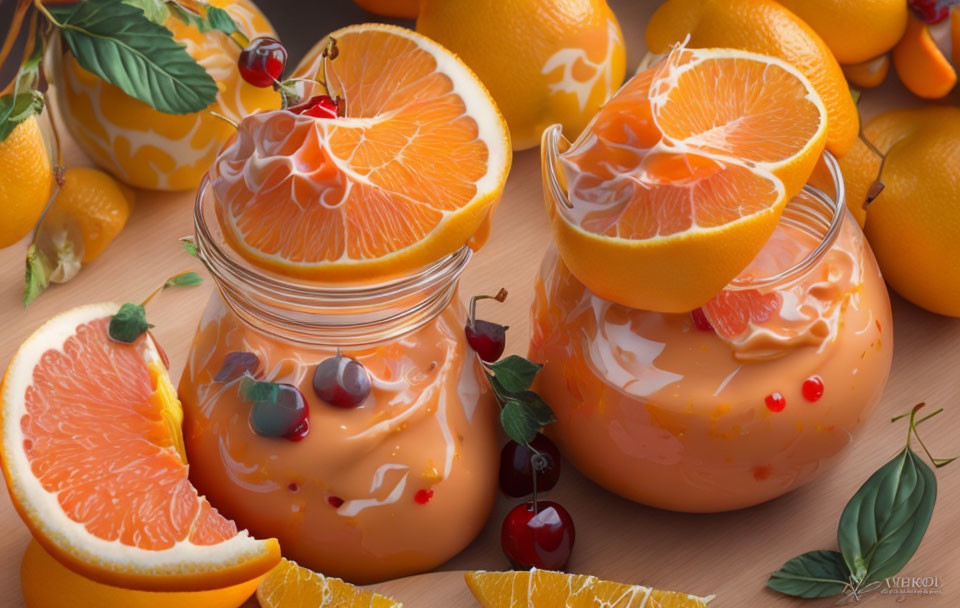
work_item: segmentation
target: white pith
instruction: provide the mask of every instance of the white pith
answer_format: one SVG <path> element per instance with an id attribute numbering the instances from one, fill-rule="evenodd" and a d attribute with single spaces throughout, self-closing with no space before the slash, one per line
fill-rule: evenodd
<path id="1" fill-rule="evenodd" d="M 221 570 L 232 564 L 245 562 L 266 552 L 265 543 L 251 537 L 246 531 L 216 545 L 196 545 L 186 540 L 178 542 L 168 549 L 148 550 L 98 538 L 87 532 L 84 525 L 69 518 L 59 505 L 56 494 L 45 490 L 33 473 L 23 447 L 24 437 L 20 422 L 25 413 L 25 392 L 32 382 L 33 370 L 45 352 L 62 349 L 64 343 L 82 324 L 112 315 L 120 308 L 117 304 L 103 303 L 78 307 L 54 317 L 38 329 L 21 347 L 8 368 L 2 397 L 3 407 L 3 435 L 2 456 L 10 476 L 8 480 L 11 492 L 22 507 L 32 526 L 67 554 L 113 572 L 164 575 L 194 573 Z M 161 362 L 161 358 L 149 334 L 146 339 L 147 361 Z"/>

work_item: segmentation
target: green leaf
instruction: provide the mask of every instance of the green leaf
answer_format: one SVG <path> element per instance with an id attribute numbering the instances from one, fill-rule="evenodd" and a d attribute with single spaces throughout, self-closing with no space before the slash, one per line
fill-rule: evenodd
<path id="1" fill-rule="evenodd" d="M 840 552 L 820 550 L 808 552 L 789 560 L 777 571 L 772 574 L 767 582 L 767 586 L 781 593 L 801 598 L 819 598 L 832 596 L 841 593 L 847 585 L 849 571 Z"/>
<path id="2" fill-rule="evenodd" d="M 28 305 L 49 286 L 49 276 L 52 269 L 50 264 L 45 255 L 37 248 L 35 244 L 31 244 L 27 251 L 26 261 L 25 282 L 23 294 L 23 305 L 26 307 Z"/>
<path id="3" fill-rule="evenodd" d="M 931 518 L 937 493 L 937 483 L 933 471 L 907 447 L 870 477 L 849 501 L 842 514 L 838 530 L 838 543 L 846 564 L 856 581 L 862 585 L 881 580 L 894 575 L 901 570 L 915 553 L 926 531 Z"/>
<path id="4" fill-rule="evenodd" d="M 60 23 L 63 39 L 81 66 L 120 88 L 125 92 L 162 112 L 180 114 L 200 111 L 215 101 L 218 90 L 215 81 L 187 52 L 184 46 L 176 42 L 168 29 L 149 20 L 141 9 L 118 0 L 86 0 L 66 5 L 50 5 L 48 9 Z"/>
<path id="5" fill-rule="evenodd" d="M 534 363 L 522 357 L 515 355 L 511 355 L 494 363 L 489 366 L 494 375 L 500 388 L 509 393 L 519 393 L 529 388 L 542 365 Z"/>
<path id="6" fill-rule="evenodd" d="M 239 384 L 240 395 L 247 400 L 253 403 L 268 403 L 276 405 L 279 399 L 279 385 L 275 383 L 266 381 L 258 381 L 248 377 L 244 377 Z"/>
<path id="7" fill-rule="evenodd" d="M 124 4 L 127 4 L 141 9 L 146 17 L 152 22 L 160 25 L 164 25 L 171 14 L 170 10 L 165 0 L 122 0 Z"/>
<path id="8" fill-rule="evenodd" d="M 211 28 L 209 24 L 204 17 L 184 7 L 174 0 L 167 1 L 167 3 L 172 15 L 184 23 L 192 26 L 201 32 L 208 32 Z"/>
<path id="9" fill-rule="evenodd" d="M 238 27 L 232 18 L 224 9 L 212 6 L 208 6 L 206 18 L 212 28 L 223 32 L 229 36 L 238 31 Z"/>
<path id="10" fill-rule="evenodd" d="M 538 426 L 538 432 L 545 426 L 556 421 L 556 418 L 550 406 L 536 393 L 532 391 L 523 391 L 517 395 L 520 401 L 525 404 L 531 417 Z"/>
<path id="11" fill-rule="evenodd" d="M 183 249 L 190 255 L 194 257 L 199 257 L 196 243 L 193 239 L 193 237 L 184 237 L 180 239 Z"/>
<path id="12" fill-rule="evenodd" d="M 519 444 L 525 445 L 530 443 L 535 437 L 540 428 L 536 420 L 524 403 L 514 399 L 509 399 L 504 404 L 500 416 L 501 425 L 508 437 Z"/>
<path id="13" fill-rule="evenodd" d="M 117 341 L 127 343 L 131 343 L 153 326 L 146 321 L 145 314 L 145 310 L 142 305 L 130 303 L 126 303 L 121 306 L 119 310 L 115 315 L 111 317 L 108 328 L 109 337 Z"/>
<path id="14" fill-rule="evenodd" d="M 163 288 L 165 289 L 172 286 L 193 286 L 201 284 L 203 281 L 202 277 L 197 273 L 192 271 L 179 274 L 171 278 L 164 284 Z"/>
<path id="15" fill-rule="evenodd" d="M 31 116 L 40 114 L 43 108 L 43 99 L 42 94 L 35 90 L 31 90 L 17 94 L 11 93 L 0 97 L 0 142 L 6 139 L 14 129 L 17 126 Z"/>

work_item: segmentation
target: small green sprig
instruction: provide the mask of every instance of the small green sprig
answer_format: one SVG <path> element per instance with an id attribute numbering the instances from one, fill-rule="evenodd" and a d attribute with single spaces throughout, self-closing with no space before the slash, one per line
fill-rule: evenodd
<path id="1" fill-rule="evenodd" d="M 805 598 L 821 598 L 846 593 L 856 598 L 881 581 L 898 573 L 914 555 L 929 525 L 937 493 L 937 481 L 933 471 L 911 448 L 912 438 L 916 439 L 935 468 L 946 466 L 957 458 L 934 458 L 923 442 L 917 430 L 918 425 L 942 413 L 942 407 L 917 421 L 917 413 L 926 404 L 920 403 L 907 413 L 893 418 L 891 423 L 909 417 L 908 433 L 905 447 L 891 460 L 872 475 L 859 489 L 844 508 L 838 527 L 838 551 L 812 551 L 791 559 L 769 577 L 767 586 L 787 595 Z"/>
<path id="2" fill-rule="evenodd" d="M 108 327 L 108 333 L 111 339 L 125 343 L 131 343 L 148 330 L 154 326 L 146 321 L 145 306 L 159 293 L 170 287 L 182 287 L 198 285 L 202 283 L 202 277 L 194 271 L 188 271 L 179 273 L 168 278 L 163 284 L 148 295 L 140 304 L 130 303 L 124 303 L 117 312 L 111 317 Z"/>

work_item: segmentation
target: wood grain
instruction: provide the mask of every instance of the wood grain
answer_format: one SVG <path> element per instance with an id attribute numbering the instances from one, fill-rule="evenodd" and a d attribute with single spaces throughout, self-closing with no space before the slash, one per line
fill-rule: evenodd
<path id="1" fill-rule="evenodd" d="M 777 500 L 750 509 L 715 515 L 676 514 L 633 504 L 605 492 L 568 466 L 550 498 L 566 505 L 577 523 L 577 543 L 570 569 L 602 577 L 704 595 L 716 592 L 719 606 L 768 606 L 833 605 L 833 599 L 807 604 L 765 591 L 766 576 L 788 559 L 807 550 L 836 548 L 836 524 L 843 506 L 861 482 L 904 445 L 904 424 L 891 425 L 888 419 L 922 400 L 948 411 L 923 433 L 942 456 L 960 451 L 956 430 L 960 427 L 960 321 L 932 315 L 892 295 L 896 347 L 887 392 L 858 439 L 836 466 L 811 484 Z M 176 238 L 192 233 L 192 192 L 173 194 L 138 192 L 136 210 L 128 226 L 105 254 L 67 285 L 52 288 L 25 311 L 20 303 L 25 243 L 0 251 L 0 359 L 5 365 L 23 340 L 47 317 L 72 306 L 103 300 L 139 300 L 167 275 L 186 269 L 200 269 L 196 261 L 181 252 Z M 543 209 L 537 150 L 517 153 L 489 245 L 474 258 L 462 281 L 462 293 L 489 292 L 505 286 L 512 295 L 498 310 L 498 320 L 510 325 L 508 351 L 525 353 L 533 278 L 551 237 Z M 938 472 L 941 493 L 926 540 L 902 574 L 912 576 L 938 576 L 943 587 L 943 596 L 906 599 L 915 606 L 960 606 L 960 551 L 956 531 L 960 526 L 960 476 L 957 465 Z M 198 318 L 213 286 L 209 280 L 201 287 L 164 292 L 150 307 L 156 335 L 171 356 L 173 377 L 179 376 Z M 415 607 L 466 608 L 475 605 L 458 572 L 445 572 L 389 582 L 378 587 Z M 0 503 L 0 604 L 14 608 L 23 606 L 18 579 L 19 562 L 29 535 L 5 497 Z M 499 523 L 514 501 L 503 498 L 480 538 L 440 570 L 503 569 L 509 567 L 499 548 Z M 610 0 L 625 31 L 632 66 L 644 52 L 642 31 L 656 1 Z M 863 110 L 869 117 L 881 108 L 917 104 L 892 77 L 883 88 L 865 93 Z M 68 141 L 67 160 L 76 165 L 90 164 Z M 878 605 L 894 603 L 893 597 L 874 595 L 868 599 Z M 323 10 L 320 4 L 301 5 L 301 11 Z"/>

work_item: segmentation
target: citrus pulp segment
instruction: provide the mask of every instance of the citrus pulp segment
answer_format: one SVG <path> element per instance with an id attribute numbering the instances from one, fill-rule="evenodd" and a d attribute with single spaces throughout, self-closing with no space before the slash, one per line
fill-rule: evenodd
<path id="1" fill-rule="evenodd" d="M 108 337 L 107 323 L 119 307 L 113 304 L 95 304 L 72 309 L 49 320 L 22 345 L 7 369 L 2 386 L 2 469 L 14 506 L 42 547 L 71 569 L 100 583 L 145 590 L 185 591 L 220 588 L 245 582 L 269 570 L 280 558 L 276 540 L 259 541 L 221 516 L 189 483 L 179 427 L 182 414 L 160 354 L 148 332 L 129 345 Z"/>
<path id="2" fill-rule="evenodd" d="M 703 598 L 682 593 L 658 590 L 653 588 L 601 580 L 595 577 L 534 569 L 527 571 L 492 572 L 474 571 L 465 573 L 465 579 L 468 587 L 483 608 L 593 608 L 599 606 L 614 608 L 703 608 L 712 600 L 712 596 Z"/>
<path id="3" fill-rule="evenodd" d="M 546 201 L 562 260 L 580 281 L 601 297 L 630 307 L 665 312 L 684 312 L 700 306 L 745 268 L 771 235 L 786 201 L 800 190 L 814 168 L 826 142 L 826 110 L 809 81 L 788 63 L 772 57 L 730 49 L 676 49 L 664 62 L 634 77 L 608 102 L 577 141 L 559 157 L 570 206 Z"/>
<path id="4" fill-rule="evenodd" d="M 382 595 L 361 589 L 336 578 L 327 577 L 300 566 L 295 562 L 283 559 L 261 582 L 257 590 L 257 598 L 262 608 L 401 608 L 402 604 Z"/>
<path id="5" fill-rule="evenodd" d="M 331 82 L 341 83 L 346 109 L 344 118 L 322 119 L 280 111 L 250 116 L 242 122 L 237 137 L 210 169 L 219 218 L 227 239 L 247 260 L 280 273 L 315 280 L 365 279 L 401 274 L 437 260 L 467 244 L 477 249 L 487 237 L 490 217 L 500 197 L 512 157 L 507 127 L 482 84 L 455 56 L 427 38 L 400 27 L 366 23 L 338 30 L 327 37 L 337 41 L 339 56 L 326 65 Z M 323 78 L 318 51 L 311 52 L 295 73 L 302 78 Z M 317 48 L 326 48 L 326 38 Z"/>

